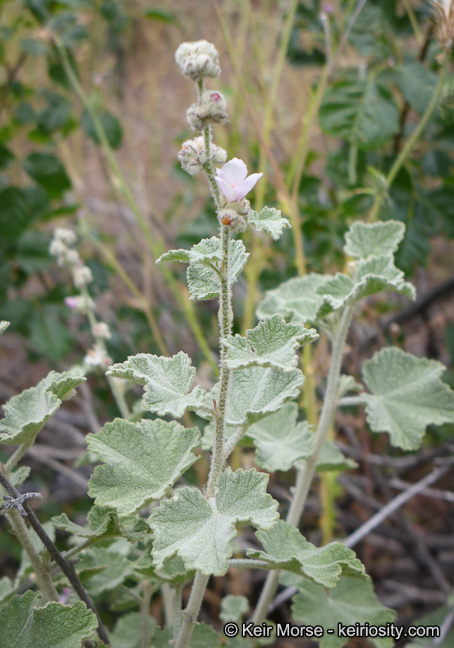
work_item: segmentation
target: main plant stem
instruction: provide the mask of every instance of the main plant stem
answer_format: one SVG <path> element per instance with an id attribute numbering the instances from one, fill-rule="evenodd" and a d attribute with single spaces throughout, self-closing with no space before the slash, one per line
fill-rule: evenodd
<path id="1" fill-rule="evenodd" d="M 216 482 L 226 463 L 224 451 L 225 427 L 227 395 L 230 373 L 225 361 L 225 348 L 221 342 L 231 333 L 232 321 L 231 292 L 229 282 L 229 264 L 230 230 L 221 224 L 220 232 L 222 257 L 220 275 L 220 292 L 218 318 L 219 322 L 220 350 L 220 370 L 219 393 L 217 400 L 214 404 L 215 424 L 215 437 L 208 480 L 205 492 L 207 498 L 214 496 Z M 187 648 L 194 629 L 203 600 L 209 577 L 197 570 L 187 607 L 182 614 L 183 621 L 174 648 Z M 221 196 L 215 178 L 211 157 L 211 131 L 209 126 L 204 129 L 205 150 L 207 161 L 204 167 L 210 185 L 210 189 L 215 203 L 217 212 L 221 209 Z M 198 85 L 199 99 L 203 91 L 203 83 L 201 80 Z"/>
<path id="2" fill-rule="evenodd" d="M 305 461 L 304 467 L 298 471 L 294 494 L 286 520 L 294 526 L 298 526 L 315 472 L 319 455 L 326 440 L 338 401 L 338 387 L 342 364 L 343 350 L 353 314 L 353 306 L 347 306 L 343 313 L 333 341 L 330 367 L 328 375 L 325 398 L 315 436 L 315 445 L 313 455 Z M 252 619 L 255 624 L 259 624 L 266 618 L 269 606 L 274 596 L 278 586 L 280 572 L 276 571 L 269 574 Z"/>

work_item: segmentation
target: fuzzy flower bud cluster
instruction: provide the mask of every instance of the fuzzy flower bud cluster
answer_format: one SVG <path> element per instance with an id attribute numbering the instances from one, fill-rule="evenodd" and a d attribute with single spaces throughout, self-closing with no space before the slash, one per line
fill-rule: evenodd
<path id="1" fill-rule="evenodd" d="M 178 155 L 179 160 L 183 169 L 192 176 L 202 170 L 207 161 L 207 157 L 205 147 L 205 141 L 203 136 L 199 136 L 192 140 L 188 140 L 183 143 Z M 215 164 L 222 164 L 226 162 L 227 158 L 227 154 L 225 150 L 215 144 L 211 144 L 211 161 Z"/>
<path id="2" fill-rule="evenodd" d="M 81 289 L 93 281 L 93 277 L 90 268 L 83 263 L 77 250 L 69 248 L 77 241 L 76 235 L 72 230 L 64 228 L 56 228 L 54 235 L 49 247 L 49 252 L 52 256 L 56 257 L 58 265 L 71 269 L 74 284 L 76 288 Z"/>
<path id="3" fill-rule="evenodd" d="M 219 60 L 218 53 L 214 45 L 205 40 L 194 42 L 186 42 L 181 44 L 176 51 L 175 58 L 178 65 L 183 73 L 195 81 L 197 81 L 205 77 L 219 77 L 221 70 L 219 64 Z"/>
<path id="4" fill-rule="evenodd" d="M 219 91 L 204 91 L 201 96 L 198 103 L 194 103 L 187 111 L 187 119 L 189 124 L 193 130 L 198 131 L 202 130 L 211 123 L 224 123 L 228 121 L 227 107 L 227 103 L 224 96 Z"/>

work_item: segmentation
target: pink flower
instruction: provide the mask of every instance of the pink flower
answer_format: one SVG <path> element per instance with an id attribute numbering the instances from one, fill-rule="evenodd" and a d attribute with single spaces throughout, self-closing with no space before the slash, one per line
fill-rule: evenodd
<path id="1" fill-rule="evenodd" d="M 262 177 L 263 173 L 254 173 L 247 177 L 247 165 L 240 159 L 234 158 L 216 170 L 216 182 L 219 188 L 228 202 L 232 202 L 240 200 L 246 196 L 255 186 L 259 179 Z"/>
<path id="2" fill-rule="evenodd" d="M 80 300 L 79 297 L 75 296 L 73 297 L 65 297 L 64 302 L 65 300 L 65 303 L 70 309 L 75 310 L 78 308 Z"/>

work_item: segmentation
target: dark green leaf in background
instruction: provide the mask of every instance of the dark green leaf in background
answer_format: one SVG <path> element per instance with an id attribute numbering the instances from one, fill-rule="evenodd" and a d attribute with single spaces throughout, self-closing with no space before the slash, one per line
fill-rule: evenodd
<path id="1" fill-rule="evenodd" d="M 68 189 L 72 186 L 70 180 L 63 165 L 57 157 L 51 153 L 35 152 L 27 156 L 23 163 L 24 170 L 28 173 L 29 176 L 48 191 L 54 196 L 60 196 L 64 190 Z"/>
<path id="2" fill-rule="evenodd" d="M 114 149 L 119 149 L 122 143 L 123 133 L 121 125 L 117 118 L 113 114 L 106 110 L 99 112 L 98 117 L 104 130 L 105 134 L 110 145 Z M 101 143 L 93 120 L 90 114 L 86 109 L 84 111 L 81 122 L 84 133 L 98 145 Z"/>

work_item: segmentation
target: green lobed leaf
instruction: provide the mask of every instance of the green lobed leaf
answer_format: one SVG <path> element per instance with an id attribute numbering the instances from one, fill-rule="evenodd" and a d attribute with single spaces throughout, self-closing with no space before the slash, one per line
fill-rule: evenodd
<path id="1" fill-rule="evenodd" d="M 247 598 L 243 596 L 227 595 L 222 599 L 220 617 L 222 621 L 239 623 L 241 619 L 249 610 L 249 603 Z"/>
<path id="2" fill-rule="evenodd" d="M 424 358 L 418 358 L 397 348 L 386 348 L 375 354 L 371 360 L 365 362 L 363 368 L 363 378 L 371 393 L 361 395 L 362 400 L 366 403 L 367 420 L 373 432 L 387 432 L 390 436 L 391 445 L 407 450 L 414 450 L 419 447 L 426 427 L 431 424 L 439 425 L 443 423 L 454 422 L 454 392 L 440 378 L 445 370 L 444 364 Z"/>
<path id="3" fill-rule="evenodd" d="M 394 621 L 396 613 L 380 604 L 374 592 L 372 583 L 368 580 L 348 575 L 342 575 L 334 588 L 328 591 L 321 586 L 307 580 L 302 580 L 298 585 L 299 593 L 295 596 L 292 608 L 292 614 L 295 620 L 310 625 L 321 625 L 325 630 L 324 636 L 320 640 L 320 648 L 340 648 L 345 645 L 346 639 L 338 635 L 338 623 L 354 626 L 357 622 L 362 625 L 367 623 L 373 626 L 381 626 Z M 392 638 L 379 638 L 369 639 L 378 648 L 391 648 L 393 644 Z M 334 630 L 334 634 L 327 634 L 328 629 Z"/>
<path id="4" fill-rule="evenodd" d="M 252 558 L 262 560 L 268 563 L 272 569 L 285 570 L 302 576 L 321 586 L 329 588 L 334 587 L 339 580 L 342 573 L 348 573 L 357 577 L 367 578 L 364 567 L 352 550 L 348 549 L 342 543 L 334 542 L 319 548 L 307 541 L 296 528 L 280 519 L 271 529 L 257 531 L 256 534 L 266 551 L 247 549 L 247 555 Z"/>
<path id="5" fill-rule="evenodd" d="M 250 426 L 247 431 L 248 437 L 252 438 L 257 449 L 256 456 L 256 462 L 258 466 L 270 472 L 290 470 L 297 460 L 311 456 L 314 450 L 315 437 L 309 430 L 309 426 L 306 421 L 297 423 L 298 409 L 296 403 L 288 403 L 275 413 Z"/>
<path id="6" fill-rule="evenodd" d="M 292 228 L 289 220 L 281 216 L 281 211 L 273 208 L 265 207 L 258 214 L 256 210 L 251 210 L 248 215 L 248 222 L 254 226 L 257 231 L 264 231 L 271 235 L 274 240 L 278 240 L 282 234 L 285 228 Z"/>
<path id="7" fill-rule="evenodd" d="M 128 379 L 144 386 L 143 408 L 156 413 L 160 416 L 171 415 L 177 418 L 182 417 L 187 409 L 194 409 L 201 405 L 204 399 L 205 392 L 199 385 L 189 394 L 196 371 L 188 355 L 180 351 L 177 355 L 170 357 L 157 356 L 150 354 L 138 354 L 134 356 L 129 356 L 127 361 L 110 366 L 106 374 L 119 378 Z"/>
<path id="8" fill-rule="evenodd" d="M 64 190 L 71 189 L 71 182 L 61 161 L 53 154 L 41 152 L 35 152 L 27 156 L 23 163 L 23 167 L 27 174 L 41 186 L 56 196 L 60 196 Z"/>
<path id="9" fill-rule="evenodd" d="M 104 535 L 109 536 L 122 536 L 134 543 L 144 538 L 149 531 L 144 519 L 134 515 L 121 518 L 117 518 L 114 510 L 94 505 L 88 514 L 87 518 L 88 526 L 83 527 L 70 521 L 66 514 L 62 514 L 51 519 L 52 524 L 59 529 L 80 537 L 89 538 L 100 537 Z"/>
<path id="10" fill-rule="evenodd" d="M 200 263 L 217 267 L 216 263 L 221 262 L 222 258 L 221 244 L 219 238 L 215 237 L 208 239 L 203 239 L 189 250 L 181 249 L 171 250 L 159 257 L 156 262 L 158 264 L 171 261 L 175 261 L 192 264 Z"/>
<path id="11" fill-rule="evenodd" d="M 89 495 L 95 499 L 97 504 L 115 509 L 120 516 L 127 516 L 143 508 L 152 501 L 163 497 L 166 492 L 198 458 L 192 452 L 199 444 L 200 431 L 196 428 L 187 429 L 175 422 L 168 422 L 158 419 L 152 421 L 145 419 L 137 423 L 133 423 L 120 419 L 115 419 L 113 423 L 107 423 L 97 435 L 87 435 L 88 447 L 106 464 L 96 467 L 89 483 Z"/>
<path id="12" fill-rule="evenodd" d="M 0 606 L 7 602 L 11 598 L 14 591 L 14 587 L 13 583 L 7 576 L 3 576 L 0 580 Z M 1 501 L 0 504 L 1 506 Z"/>
<path id="13" fill-rule="evenodd" d="M 304 377 L 301 371 L 297 369 L 285 372 L 274 367 L 269 368 L 257 366 L 243 368 L 232 372 L 227 394 L 226 423 L 230 425 L 242 425 L 247 422 L 252 423 L 280 409 L 284 403 L 297 397 L 304 382 Z"/>
<path id="14" fill-rule="evenodd" d="M 132 612 L 120 617 L 115 626 L 114 631 L 109 634 L 112 644 L 116 648 L 143 648 L 142 639 L 142 616 L 140 612 Z M 157 629 L 157 623 L 153 617 L 149 615 L 148 620 L 151 637 Z"/>
<path id="15" fill-rule="evenodd" d="M 448 604 L 440 607 L 434 611 L 420 618 L 413 621 L 412 624 L 419 627 L 428 626 L 434 626 L 440 628 L 447 617 L 453 609 L 454 601 L 449 605 L 449 597 L 448 600 Z M 416 638 L 406 645 L 406 648 L 431 648 L 434 641 L 434 637 L 427 636 L 427 637 Z M 454 644 L 454 626 L 451 627 L 447 634 L 441 643 L 437 644 L 437 648 L 451 648 Z"/>
<path id="16" fill-rule="evenodd" d="M 0 634 L 0 648 L 46 648 L 74 648 L 81 645 L 82 641 L 92 636 L 98 624 L 95 614 L 87 608 L 85 604 L 79 601 L 70 606 L 66 606 L 60 603 L 51 602 L 43 607 L 35 607 L 39 598 L 35 593 L 29 591 L 21 596 L 15 596 L 0 611 L 0 626 L 3 630 Z"/>
<path id="17" fill-rule="evenodd" d="M 190 299 L 194 299 L 207 300 L 216 298 L 219 294 L 220 290 L 220 262 L 213 263 L 213 268 L 199 263 L 188 266 L 187 275 Z M 228 273 L 229 286 L 233 285 L 242 271 L 246 263 L 249 256 L 242 241 L 240 240 L 231 240 L 229 244 L 230 251 Z M 219 244 L 220 248 L 220 242 L 218 238 Z"/>
<path id="18" fill-rule="evenodd" d="M 307 329 L 299 324 L 287 324 L 280 314 L 262 320 L 254 329 L 246 330 L 246 338 L 239 335 L 226 337 L 222 342 L 227 351 L 225 358 L 228 368 L 235 369 L 251 366 L 274 366 L 286 371 L 294 369 L 299 364 L 295 352 L 298 347 L 303 346 L 307 343 L 317 340 L 319 336 L 315 329 Z"/>
<path id="19" fill-rule="evenodd" d="M 299 277 L 288 280 L 275 289 L 267 292 L 264 299 L 259 305 L 257 309 L 257 316 L 261 319 L 277 314 L 290 319 L 294 322 L 298 322 L 305 324 L 315 321 L 316 314 L 323 303 L 323 299 L 317 291 L 327 281 L 332 277 L 328 275 L 308 274 L 301 278 Z"/>
<path id="20" fill-rule="evenodd" d="M 31 471 L 30 467 L 26 466 L 20 466 L 13 471 L 9 476 L 9 479 L 12 485 L 16 488 L 22 485 L 29 476 Z"/>
<path id="21" fill-rule="evenodd" d="M 327 472 L 331 471 L 338 472 L 353 469 L 358 467 L 358 464 L 353 460 L 347 457 L 339 450 L 335 444 L 329 441 L 325 441 L 320 452 L 316 466 L 316 472 Z M 294 466 L 300 470 L 305 468 L 305 459 L 299 459 L 294 462 Z"/>
<path id="22" fill-rule="evenodd" d="M 385 222 L 368 223 L 357 221 L 352 224 L 345 236 L 346 244 L 344 248 L 345 253 L 350 256 L 361 259 L 365 259 L 371 256 L 378 256 L 392 254 L 397 250 L 398 245 L 403 239 L 405 232 L 405 225 L 398 221 L 390 220 Z"/>
<path id="23" fill-rule="evenodd" d="M 381 145 L 398 132 L 399 128 L 399 111 L 392 94 L 370 75 L 367 79 L 351 78 L 334 83 L 326 90 L 319 112 L 319 122 L 322 129 L 330 136 L 344 139 L 362 149 L 370 149 Z"/>
<path id="24" fill-rule="evenodd" d="M 338 272 L 333 278 L 326 281 L 317 291 L 322 296 L 322 302 L 315 316 L 318 320 L 329 313 L 339 309 L 348 304 L 354 304 L 369 296 L 385 290 L 390 290 L 404 295 L 412 299 L 416 298 L 413 284 L 404 281 L 404 273 L 395 266 L 391 255 L 382 255 L 358 262 L 354 280 L 347 275 Z"/>
<path id="25" fill-rule="evenodd" d="M 189 644 L 189 648 L 219 648 L 220 644 L 220 637 L 212 627 L 203 623 L 197 623 L 192 634 Z M 171 628 L 159 628 L 153 635 L 151 644 L 151 648 L 168 648 L 172 645 L 173 639 L 173 633 Z"/>
<path id="26" fill-rule="evenodd" d="M 421 115 L 425 112 L 433 97 L 438 80 L 437 75 L 420 62 L 412 61 L 400 65 L 396 70 L 395 78 L 406 100 L 414 110 Z"/>
<path id="27" fill-rule="evenodd" d="M 36 436 L 48 420 L 54 415 L 61 405 L 62 399 L 68 396 L 75 387 L 86 380 L 80 373 L 73 371 L 59 373 L 51 371 L 36 387 L 32 387 L 13 397 L 3 406 L 5 417 L 0 422 L 0 443 L 17 444 L 30 441 Z"/>
<path id="28" fill-rule="evenodd" d="M 86 588 L 91 596 L 97 597 L 104 592 L 116 589 L 131 573 L 132 569 L 132 563 L 125 557 L 119 553 L 107 548 L 102 548 L 96 547 L 85 551 L 81 555 L 81 560 L 77 564 L 77 570 L 81 572 L 88 571 L 93 574 L 85 583 Z"/>
<path id="29" fill-rule="evenodd" d="M 357 468 L 358 464 L 353 460 L 347 457 L 339 450 L 335 444 L 328 441 L 326 441 L 322 447 L 316 466 L 316 472 L 341 471 Z"/>
<path id="30" fill-rule="evenodd" d="M 254 469 L 246 471 L 239 469 L 233 474 L 229 467 L 217 480 L 218 493 L 208 501 L 197 489 L 187 488 L 179 489 L 170 500 L 163 501 L 150 517 L 148 522 L 154 533 L 153 557 L 156 568 L 161 569 L 169 559 L 176 555 L 181 556 L 187 569 L 197 569 L 205 574 L 224 575 L 228 567 L 228 559 L 232 554 L 230 543 L 236 535 L 236 523 L 249 523 L 258 528 L 271 528 L 278 516 L 277 509 L 278 503 L 265 491 L 269 476 Z"/>

